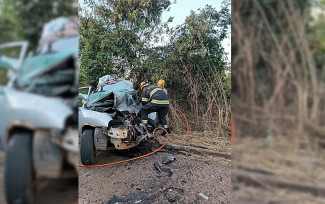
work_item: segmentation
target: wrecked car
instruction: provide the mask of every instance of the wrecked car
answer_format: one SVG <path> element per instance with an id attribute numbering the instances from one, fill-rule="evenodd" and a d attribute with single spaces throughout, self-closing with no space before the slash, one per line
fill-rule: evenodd
<path id="1" fill-rule="evenodd" d="M 91 87 L 82 87 L 79 89 L 88 89 L 87 94 L 79 94 L 79 98 L 81 98 L 83 102 L 82 108 L 80 106 L 78 111 L 79 121 L 79 135 L 81 136 L 80 147 L 80 160 L 83 165 L 89 165 L 94 164 L 96 151 L 105 150 L 120 150 L 129 149 L 140 144 L 141 141 L 146 140 L 150 137 L 150 130 L 146 128 L 137 115 L 141 107 L 138 97 L 138 91 L 133 89 L 133 82 L 119 78 L 114 75 L 106 75 L 99 79 L 98 85 L 95 91 L 90 94 Z M 150 122 L 152 129 L 157 125 L 152 118 Z"/>
<path id="2" fill-rule="evenodd" d="M 5 195 L 8 203 L 32 203 L 38 178 L 58 178 L 76 173 L 78 157 L 78 125 L 77 109 L 78 105 L 77 66 L 78 40 L 78 17 L 69 18 L 59 18 L 45 24 L 38 48 L 34 53 L 30 52 L 27 57 L 28 42 L 20 42 L 8 43 L 0 45 L 0 68 L 8 70 L 8 84 L 0 87 L 0 138 L 1 148 L 6 151 L 4 176 L 5 180 Z M 12 53 L 17 53 L 15 58 Z"/>

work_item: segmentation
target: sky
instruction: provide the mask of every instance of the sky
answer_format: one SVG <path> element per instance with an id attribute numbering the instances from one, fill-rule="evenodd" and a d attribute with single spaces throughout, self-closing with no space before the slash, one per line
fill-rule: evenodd
<path id="1" fill-rule="evenodd" d="M 185 21 L 185 17 L 189 15 L 191 10 L 195 11 L 199 8 L 202 8 L 206 6 L 204 5 L 211 5 L 218 10 L 222 9 L 221 8 L 221 0 L 196 0 L 192 1 L 186 0 L 176 0 L 176 4 L 172 4 L 169 12 L 167 11 L 163 13 L 162 18 L 162 22 L 167 21 L 170 16 L 174 17 L 173 22 L 170 24 L 173 26 L 181 24 Z"/>

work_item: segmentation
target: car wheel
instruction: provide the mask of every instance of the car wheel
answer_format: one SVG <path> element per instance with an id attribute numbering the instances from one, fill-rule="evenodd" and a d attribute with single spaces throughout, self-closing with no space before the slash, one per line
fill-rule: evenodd
<path id="1" fill-rule="evenodd" d="M 80 155 L 81 163 L 84 165 L 90 165 L 94 164 L 95 160 L 95 155 L 94 136 L 94 130 L 90 129 L 86 129 L 88 130 L 84 130 L 81 138 L 80 147 Z"/>
<path id="2" fill-rule="evenodd" d="M 34 178 L 33 174 L 32 153 L 32 137 L 30 133 L 24 132 L 14 133 L 11 137 L 8 144 L 6 153 L 5 168 L 5 191 L 7 202 L 9 204 L 26 204 L 33 203 L 34 193 L 34 188 L 33 184 Z"/>

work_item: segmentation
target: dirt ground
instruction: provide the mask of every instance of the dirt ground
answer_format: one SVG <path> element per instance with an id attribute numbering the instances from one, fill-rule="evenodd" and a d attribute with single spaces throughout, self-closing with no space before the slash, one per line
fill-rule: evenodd
<path id="1" fill-rule="evenodd" d="M 59 203 L 66 204 L 78 203 L 78 181 L 75 177 L 75 179 L 70 179 L 48 180 L 44 180 L 40 181 L 37 190 L 36 204 L 40 204 L 46 203 L 49 204 L 55 204 Z M 4 168 L 5 152 L 0 151 L 0 204 L 6 204 L 4 193 Z"/>
<path id="2" fill-rule="evenodd" d="M 232 202 L 238 204 L 325 204 L 325 198 L 316 197 L 311 194 L 307 192 L 298 192 L 293 190 L 280 188 L 276 189 L 277 188 L 262 188 L 258 187 L 248 186 L 242 187 L 246 184 L 242 184 L 244 183 L 238 185 L 236 184 L 232 194 Z"/>
<path id="3" fill-rule="evenodd" d="M 232 194 L 232 199 L 234 203 L 247 204 L 266 204 L 270 203 L 289 204 L 318 204 L 325 203 L 325 176 L 324 172 L 325 164 L 323 160 L 325 153 L 321 148 L 316 151 L 311 151 L 305 148 L 296 149 L 289 138 L 282 137 L 266 138 L 248 138 L 237 138 L 232 154 L 232 166 L 234 169 L 232 173 L 232 183 L 233 187 Z M 241 171 L 240 176 L 233 172 Z"/>
<path id="4" fill-rule="evenodd" d="M 214 203 L 226 204 L 231 203 L 231 164 L 230 160 L 222 158 L 205 155 L 199 155 L 181 151 L 175 151 L 165 149 L 151 156 L 126 163 L 103 167 L 98 167 L 94 168 L 84 167 L 79 167 L 79 203 L 83 204 L 94 203 L 103 203 L 107 204 L 120 203 L 131 203 L 152 204 L 157 203 L 161 204 L 168 203 L 187 203 L 191 204 L 202 203 Z M 99 152 L 96 157 L 96 163 L 106 163 L 134 157 L 150 152 L 157 147 L 148 142 L 144 142 L 139 146 L 131 150 L 110 152 L 106 151 Z M 162 164 L 163 157 L 173 155 L 177 159 L 170 164 Z M 171 172 L 158 171 L 154 166 L 157 161 L 162 168 L 170 168 Z M 203 194 L 203 197 L 198 194 Z"/>

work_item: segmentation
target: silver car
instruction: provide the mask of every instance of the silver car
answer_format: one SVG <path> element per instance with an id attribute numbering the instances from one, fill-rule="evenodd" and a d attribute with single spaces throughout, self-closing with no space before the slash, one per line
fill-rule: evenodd
<path id="1" fill-rule="evenodd" d="M 0 45 L 0 68 L 8 70 L 8 84 L 0 87 L 0 148 L 6 151 L 5 170 L 5 195 L 8 203 L 33 203 L 34 191 L 38 178 L 58 178 L 70 174 L 72 170 L 76 176 L 78 156 L 77 108 L 78 104 L 77 74 L 78 32 L 78 24 L 77 17 L 70 18 L 58 18 L 45 25 L 38 49 L 35 53 L 31 53 L 26 57 L 29 42 L 17 42 Z M 12 57 L 12 53 L 16 53 L 18 57 Z"/>
<path id="2" fill-rule="evenodd" d="M 79 94 L 79 98 L 84 102 L 81 108 L 80 106 L 78 111 L 79 119 L 79 135 L 81 136 L 80 149 L 80 160 L 83 165 L 91 165 L 95 163 L 95 155 L 97 151 L 108 150 L 120 150 L 129 149 L 140 144 L 141 141 L 146 140 L 152 135 L 150 133 L 156 125 L 154 114 L 149 121 L 151 129 L 146 128 L 137 115 L 141 107 L 138 97 L 138 91 L 134 90 L 132 82 L 113 75 L 106 75 L 99 79 L 98 87 L 91 93 L 91 87 L 82 87 L 79 89 L 86 89 L 86 94 Z"/>

